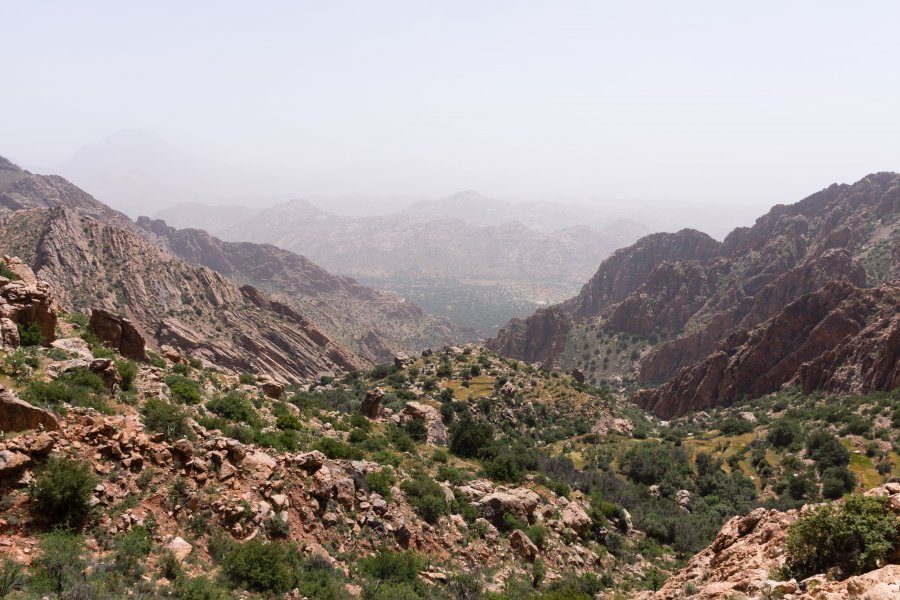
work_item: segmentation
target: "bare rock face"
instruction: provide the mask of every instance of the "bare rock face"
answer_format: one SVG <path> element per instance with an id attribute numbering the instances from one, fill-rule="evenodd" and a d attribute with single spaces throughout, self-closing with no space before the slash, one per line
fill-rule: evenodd
<path id="1" fill-rule="evenodd" d="M 46 430 L 59 430 L 59 420 L 52 412 L 38 408 L 20 399 L 8 390 L 0 387 L 0 431 L 7 432 L 15 432 L 42 428 Z"/>
<path id="2" fill-rule="evenodd" d="M 44 342 L 48 344 L 54 341 L 57 318 L 57 313 L 52 294 L 48 285 L 38 279 L 30 268 L 17 258 L 4 256 L 1 263 L 15 275 L 16 279 L 0 278 L 0 349 L 17 349 L 21 342 L 19 332 L 19 328 L 36 326 Z"/>
<path id="3" fill-rule="evenodd" d="M 496 337 L 486 341 L 485 346 L 492 351 L 528 362 L 540 361 L 548 365 L 556 361 L 562 353 L 567 335 L 571 327 L 571 318 L 559 307 L 549 307 L 538 311 L 526 319 L 512 319 L 499 332 Z"/>
<path id="4" fill-rule="evenodd" d="M 134 326 L 130 320 L 103 309 L 94 309 L 91 314 L 88 328 L 107 346 L 116 350 L 123 356 L 130 359 L 143 361 L 147 359 L 145 351 L 145 341 L 143 337 Z"/>
<path id="5" fill-rule="evenodd" d="M 736 330 L 724 340 L 716 351 L 704 360 L 684 369 L 671 381 L 663 386 L 638 392 L 633 399 L 638 405 L 665 418 L 691 411 L 730 404 L 742 396 L 758 396 L 789 386 L 800 385 L 806 393 L 816 389 L 849 393 L 866 393 L 877 390 L 892 390 L 900 385 L 900 282 L 889 283 L 872 290 L 862 289 L 845 282 L 835 281 L 787 306 L 780 314 L 752 331 Z"/>
<path id="6" fill-rule="evenodd" d="M 107 312 L 103 320 L 113 341 L 124 324 L 115 315 L 127 314 L 134 328 L 148 341 L 172 346 L 179 354 L 207 361 L 232 372 L 255 372 L 289 384 L 366 367 L 368 363 L 340 346 L 287 304 L 271 300 L 250 285 L 241 289 L 226 277 L 205 267 L 190 266 L 127 228 L 113 226 L 57 207 L 49 210 L 15 212 L 0 221 L 0 252 L 11 246 L 30 247 L 33 263 L 41 265 L 37 276 L 48 283 L 61 307 L 70 312 L 86 312 L 96 308 Z M 96 288 L 98 280 L 108 284 Z"/>
<path id="7" fill-rule="evenodd" d="M 786 557 L 786 541 L 789 526 L 800 517 L 802 511 L 794 510 L 783 512 L 758 507 L 745 516 L 734 517 L 725 523 L 711 545 L 690 559 L 687 565 L 673 575 L 658 592 L 649 596 L 650 600 L 680 600 L 686 597 L 685 589 L 692 586 L 696 591 L 689 597 L 705 600 L 726 598 L 732 595 L 750 598 L 770 597 L 774 591 L 798 600 L 843 600 L 849 598 L 891 599 L 900 597 L 900 564 L 887 564 L 867 573 L 840 581 L 827 581 L 825 573 L 800 582 L 793 580 L 783 582 L 769 580 L 773 571 L 784 564 Z M 889 498 L 888 507 L 900 514 L 900 484 L 889 483 L 867 491 L 867 495 L 885 496 Z"/>
<path id="8" fill-rule="evenodd" d="M 366 394 L 360 410 L 362 415 L 370 419 L 376 419 L 380 415 L 381 407 L 381 401 L 384 395 L 384 391 L 380 388 L 375 387 Z"/>

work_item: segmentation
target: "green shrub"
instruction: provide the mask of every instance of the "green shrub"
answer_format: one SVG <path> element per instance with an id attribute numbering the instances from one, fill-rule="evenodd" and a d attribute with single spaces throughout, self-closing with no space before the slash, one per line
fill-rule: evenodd
<path id="1" fill-rule="evenodd" d="M 24 326 L 20 324 L 17 325 L 20 341 L 20 345 L 25 347 L 42 345 L 45 341 L 42 331 L 37 323 L 31 323 Z"/>
<path id="2" fill-rule="evenodd" d="M 334 459 L 357 460 L 361 460 L 364 455 L 360 449 L 350 445 L 331 438 L 323 437 L 317 443 L 315 447 L 329 458 Z"/>
<path id="3" fill-rule="evenodd" d="M 393 470 L 389 468 L 383 468 L 377 471 L 369 471 L 366 475 L 366 483 L 369 489 L 382 496 L 385 500 L 389 501 L 391 497 L 391 487 L 393 486 L 395 479 Z"/>
<path id="4" fill-rule="evenodd" d="M 23 565 L 9 558 L 4 558 L 0 570 L 0 598 L 6 598 L 13 590 L 18 589 L 24 580 L 23 573 Z"/>
<path id="5" fill-rule="evenodd" d="M 122 380 L 121 385 L 121 389 L 125 391 L 132 390 L 134 381 L 138 373 L 138 365 L 134 361 L 126 360 L 116 361 L 117 368 Z"/>
<path id="6" fill-rule="evenodd" d="M 848 465 L 850 461 L 850 454 L 847 448 L 842 444 L 838 438 L 826 431 L 821 429 L 811 432 L 808 436 L 806 442 L 806 448 L 808 457 L 814 460 L 818 471 L 822 473 L 831 467 Z"/>
<path id="7" fill-rule="evenodd" d="M 143 527 L 135 527 L 130 531 L 119 536 L 116 545 L 115 564 L 118 569 L 130 577 L 135 577 L 143 574 L 143 564 L 153 548 L 153 541 L 149 531 Z"/>
<path id="8" fill-rule="evenodd" d="M 246 373 L 241 373 L 239 376 L 239 382 L 244 385 L 254 385 L 256 382 L 256 378 L 252 374 Z"/>
<path id="9" fill-rule="evenodd" d="M 72 459 L 67 457 L 52 456 L 38 473 L 30 489 L 31 496 L 35 501 L 40 515 L 52 524 L 60 524 L 71 527 L 80 526 L 89 511 L 89 502 L 93 489 L 97 483 L 89 462 Z"/>
<path id="10" fill-rule="evenodd" d="M 145 402 L 141 410 L 144 417 L 144 423 L 146 428 L 151 431 L 162 434 L 167 441 L 174 441 L 181 438 L 193 439 L 194 435 L 188 423 L 188 414 L 180 407 L 156 398 L 151 398 Z"/>
<path id="11" fill-rule="evenodd" d="M 852 492 L 858 483 L 854 474 L 846 467 L 829 467 L 822 475 L 823 488 L 822 493 L 823 497 L 830 499 L 835 499 L 839 498 L 848 492 Z"/>
<path id="12" fill-rule="evenodd" d="M 264 523 L 264 528 L 269 537 L 274 539 L 279 538 L 287 538 L 290 532 L 289 524 L 277 515 L 271 515 Z"/>
<path id="13" fill-rule="evenodd" d="M 0 277 L 3 277 L 11 281 L 19 280 L 18 276 L 4 264 L 0 263 Z"/>
<path id="14" fill-rule="evenodd" d="M 162 369 L 166 367 L 166 361 L 162 357 L 155 353 L 151 352 L 147 352 L 148 362 L 154 367 Z"/>
<path id="15" fill-rule="evenodd" d="M 360 570 L 369 577 L 379 582 L 399 584 L 410 583 L 418 581 L 418 573 L 424 569 L 425 561 L 413 551 L 394 552 L 383 548 L 375 555 L 361 559 L 359 563 Z"/>
<path id="16" fill-rule="evenodd" d="M 170 390 L 170 395 L 172 399 L 183 404 L 194 405 L 199 404 L 202 399 L 202 393 L 199 383 L 185 376 L 176 374 L 171 374 L 165 377 L 164 381 Z"/>
<path id="17" fill-rule="evenodd" d="M 222 560 L 221 565 L 224 574 L 232 586 L 256 592 L 282 594 L 288 592 L 296 585 L 300 562 L 300 557 L 293 545 L 285 542 L 264 542 L 257 539 L 233 545 Z"/>
<path id="18" fill-rule="evenodd" d="M 799 580 L 817 573 L 832 571 L 841 579 L 875 569 L 878 563 L 897 549 L 900 532 L 900 521 L 887 506 L 886 498 L 851 495 L 838 506 L 834 504 L 824 505 L 801 517 L 789 527 L 786 547 L 787 555 L 786 565 L 791 574 Z"/>
<path id="19" fill-rule="evenodd" d="M 472 458 L 477 457 L 482 450 L 492 443 L 494 435 L 493 426 L 485 421 L 476 421 L 466 414 L 451 427 L 449 446 L 450 451 L 459 456 Z"/>
<path id="20" fill-rule="evenodd" d="M 795 421 L 784 419 L 775 422 L 769 430 L 767 437 L 768 442 L 775 447 L 784 448 L 790 446 L 799 436 L 799 426 Z"/>
<path id="21" fill-rule="evenodd" d="M 224 418 L 237 422 L 244 423 L 252 427 L 257 427 L 261 425 L 262 421 L 252 403 L 242 394 L 238 392 L 231 392 L 227 394 L 217 396 L 205 404 L 206 408 L 212 412 Z"/>
<path id="22" fill-rule="evenodd" d="M 93 408 L 107 414 L 111 412 L 104 398 L 107 390 L 103 380 L 95 374 L 86 369 L 74 369 L 59 376 L 55 379 L 48 382 L 38 381 L 31 381 L 21 393 L 21 397 L 28 402 L 42 406 L 57 407 L 65 403 L 76 406 Z"/>
<path id="23" fill-rule="evenodd" d="M 174 587 L 174 598 L 177 600 L 228 600 L 231 596 L 227 591 L 205 576 L 200 576 L 191 578 L 181 578 L 177 579 Z"/>
<path id="24" fill-rule="evenodd" d="M 430 524 L 436 523 L 441 516 L 449 513 L 449 508 L 442 486 L 423 473 L 419 473 L 413 478 L 402 482 L 400 486 L 420 517 Z"/>
<path id="25" fill-rule="evenodd" d="M 31 574 L 30 587 L 35 591 L 41 593 L 54 593 L 59 599 L 64 592 L 81 579 L 85 564 L 82 556 L 83 550 L 83 539 L 79 536 L 60 529 L 42 536 L 40 541 L 41 551 L 39 557 L 31 564 Z"/>

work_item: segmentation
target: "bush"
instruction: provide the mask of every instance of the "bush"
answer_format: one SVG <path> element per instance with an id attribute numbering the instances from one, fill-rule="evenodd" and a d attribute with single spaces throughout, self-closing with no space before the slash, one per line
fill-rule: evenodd
<path id="1" fill-rule="evenodd" d="M 116 545 L 115 566 L 125 574 L 134 577 L 143 574 L 143 564 L 153 547 L 153 540 L 148 530 L 143 527 L 137 527 L 119 537 Z"/>
<path id="2" fill-rule="evenodd" d="M 459 456 L 472 458 L 478 456 L 480 451 L 492 443 L 494 435 L 493 426 L 485 421 L 476 421 L 466 414 L 456 422 L 451 429 L 449 445 L 450 451 Z"/>
<path id="3" fill-rule="evenodd" d="M 831 467 L 826 469 L 822 476 L 823 488 L 822 495 L 828 499 L 838 499 L 846 493 L 854 490 L 857 484 L 856 478 L 850 470 L 846 467 Z"/>
<path id="4" fill-rule="evenodd" d="M 138 371 L 138 365 L 134 361 L 128 360 L 120 360 L 116 362 L 117 368 L 122 380 L 121 385 L 121 389 L 125 391 L 131 390 Z"/>
<path id="5" fill-rule="evenodd" d="M 261 420 L 252 403 L 242 394 L 238 392 L 230 392 L 230 393 L 216 397 L 206 403 L 206 408 L 212 412 L 224 418 L 237 422 L 241 422 L 256 428 L 261 424 Z"/>
<path id="6" fill-rule="evenodd" d="M 441 516 L 449 513 L 449 509 L 443 489 L 438 483 L 426 475 L 419 473 L 413 479 L 409 479 L 401 483 L 401 488 L 416 511 L 425 521 L 431 524 L 436 523 Z"/>
<path id="7" fill-rule="evenodd" d="M 42 345 L 45 340 L 41 330 L 37 323 L 31 323 L 25 326 L 18 324 L 17 325 L 20 341 L 20 345 L 25 347 Z"/>
<path id="8" fill-rule="evenodd" d="M 832 504 L 822 506 L 803 516 L 789 527 L 786 547 L 787 553 L 786 568 L 799 580 L 817 573 L 832 571 L 841 579 L 875 569 L 878 563 L 897 549 L 900 532 L 900 521 L 887 506 L 887 498 L 853 495 L 846 498 L 840 506 Z"/>
<path id="9" fill-rule="evenodd" d="M 202 399 L 202 395 L 200 385 L 195 381 L 182 375 L 171 374 L 166 376 L 164 381 L 170 390 L 170 395 L 172 399 L 184 404 L 193 405 L 199 404 Z"/>
<path id="10" fill-rule="evenodd" d="M 180 578 L 176 581 L 174 589 L 174 597 L 177 600 L 226 600 L 230 598 L 230 594 L 204 575 L 192 578 Z"/>
<path id="11" fill-rule="evenodd" d="M 141 410 L 144 417 L 144 423 L 147 429 L 154 432 L 163 434 L 164 438 L 169 441 L 174 441 L 181 438 L 194 438 L 193 433 L 188 423 L 187 413 L 180 407 L 156 398 L 151 398 L 145 402 Z"/>
<path id="12" fill-rule="evenodd" d="M 393 485 L 395 480 L 393 471 L 389 468 L 383 468 L 377 471 L 369 471 L 366 475 L 366 484 L 370 490 L 382 496 L 385 500 L 389 501 L 391 497 L 391 492 L 390 490 Z"/>
<path id="13" fill-rule="evenodd" d="M 268 518 L 264 523 L 265 530 L 269 537 L 274 539 L 277 538 L 286 538 L 290 532 L 289 524 L 279 516 L 273 515 Z"/>
<path id="14" fill-rule="evenodd" d="M 233 545 L 221 562 L 223 572 L 232 586 L 257 592 L 283 594 L 289 591 L 296 585 L 300 562 L 300 557 L 293 545 L 283 542 L 266 542 L 256 539 Z"/>
<path id="15" fill-rule="evenodd" d="M 23 581 L 23 565 L 9 558 L 4 558 L 0 569 L 0 598 L 4 598 L 10 594 L 13 590 L 18 588 Z"/>
<path id="16" fill-rule="evenodd" d="M 81 577 L 85 564 L 82 557 L 83 547 L 83 539 L 79 536 L 60 530 L 43 535 L 40 541 L 41 549 L 40 557 L 31 564 L 32 575 L 30 585 L 34 590 L 40 593 L 52 592 L 59 598 L 72 585 L 78 582 Z"/>
<path id="17" fill-rule="evenodd" d="M 348 444 L 329 438 L 322 437 L 315 447 L 329 458 L 333 459 L 356 460 L 361 460 L 364 455 L 360 449 Z"/>
<path id="18" fill-rule="evenodd" d="M 239 376 L 239 382 L 243 385 L 254 385 L 256 382 L 256 378 L 252 374 L 246 373 L 240 373 Z"/>
<path id="19" fill-rule="evenodd" d="M 807 436 L 806 447 L 808 457 L 814 460 L 818 471 L 822 473 L 831 467 L 837 467 L 849 465 L 850 459 L 850 454 L 847 448 L 842 444 L 838 438 L 824 430 L 819 429 L 812 432 Z"/>
<path id="20" fill-rule="evenodd" d="M 418 578 L 418 573 L 425 568 L 425 561 L 413 551 L 404 551 L 398 552 L 382 549 L 375 555 L 361 559 L 359 565 L 362 572 L 366 575 L 382 583 L 392 583 L 399 584 L 416 582 Z"/>
<path id="21" fill-rule="evenodd" d="M 49 459 L 45 466 L 41 469 L 32 485 L 30 492 L 37 505 L 40 515 L 52 524 L 60 524 L 71 527 L 80 526 L 89 511 L 89 500 L 96 482 L 90 463 L 65 457 L 54 456 Z"/>
<path id="22" fill-rule="evenodd" d="M 790 446 L 799 435 L 799 425 L 794 421 L 782 419 L 774 424 L 770 429 L 767 435 L 768 442 L 773 446 L 783 448 Z"/>
<path id="23" fill-rule="evenodd" d="M 33 404 L 55 407 L 65 403 L 75 406 L 89 407 L 105 413 L 110 412 L 103 397 L 106 392 L 106 386 L 100 377 L 86 369 L 80 368 L 62 374 L 55 379 L 48 382 L 38 381 L 31 381 L 21 393 L 21 398 Z"/>

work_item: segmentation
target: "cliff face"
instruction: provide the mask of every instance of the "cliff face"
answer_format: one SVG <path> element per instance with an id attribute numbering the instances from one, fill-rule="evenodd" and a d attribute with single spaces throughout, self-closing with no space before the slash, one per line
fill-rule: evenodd
<path id="1" fill-rule="evenodd" d="M 543 362 L 547 364 L 553 363 L 561 354 L 571 323 L 570 317 L 558 306 L 539 310 L 527 319 L 513 319 L 499 332 L 497 336 L 486 342 L 486 348 L 528 362 Z"/>
<path id="2" fill-rule="evenodd" d="M 37 276 L 48 284 L 61 307 L 67 311 L 87 313 L 98 308 L 125 315 L 151 344 L 168 344 L 185 353 L 234 371 L 257 371 L 285 381 L 299 381 L 327 373 L 363 367 L 366 363 L 333 341 L 296 312 L 279 312 L 259 302 L 252 301 L 238 286 L 222 275 L 208 268 L 188 265 L 127 229 L 112 226 L 63 208 L 49 210 L 19 211 L 0 221 L 0 245 L 3 251 L 33 244 L 29 256 Z"/>
<path id="3" fill-rule="evenodd" d="M 754 394 L 792 379 L 778 374 L 753 384 L 740 383 L 772 370 L 761 364 L 749 369 L 747 362 L 734 362 L 744 336 L 774 318 L 784 326 L 792 317 L 781 312 L 792 303 L 834 281 L 847 282 L 850 289 L 884 284 L 897 278 L 900 255 L 900 175 L 880 172 L 851 185 L 834 185 L 795 204 L 775 206 L 752 227 L 735 229 L 721 244 L 694 230 L 648 236 L 608 257 L 578 296 L 556 307 L 569 326 L 547 327 L 545 312 L 509 324 L 505 332 L 487 345 L 511 356 L 528 360 L 555 360 L 567 342 L 552 336 L 570 336 L 575 323 L 593 324 L 611 335 L 644 336 L 646 348 L 635 362 L 636 382 L 645 386 L 665 383 L 685 368 L 692 374 L 679 374 L 674 389 L 642 396 L 644 404 L 664 415 L 678 414 L 692 406 L 709 406 L 729 402 L 743 394 Z M 809 368 L 808 387 L 830 386 L 833 359 L 822 359 Z M 796 368 L 829 348 L 808 347 L 802 361 L 790 363 Z M 777 355 L 799 357 L 793 350 L 772 349 Z M 587 365 L 567 363 L 566 368 L 577 367 L 592 375 Z M 806 315 L 814 323 L 816 314 Z"/>
<path id="4" fill-rule="evenodd" d="M 872 289 L 860 289 L 846 282 L 834 281 L 815 292 L 803 296 L 789 305 L 778 315 L 749 332 L 742 329 L 733 330 L 707 358 L 683 369 L 669 382 L 659 387 L 638 392 L 633 399 L 639 405 L 665 418 L 711 407 L 727 405 L 744 396 L 753 397 L 776 391 L 784 387 L 798 385 L 807 393 L 817 389 L 835 392 L 862 394 L 877 390 L 891 390 L 900 385 L 900 282 L 895 282 Z"/>
<path id="5" fill-rule="evenodd" d="M 154 240 L 190 264 L 206 266 L 240 283 L 248 283 L 277 295 L 280 301 L 290 305 L 307 317 L 332 338 L 371 362 L 387 362 L 397 353 L 417 351 L 427 347 L 452 343 L 455 332 L 449 325 L 425 313 L 417 306 L 399 297 L 369 288 L 348 277 L 333 275 L 301 255 L 267 244 L 225 242 L 201 230 L 171 228 L 163 221 L 140 217 L 137 226 Z"/>

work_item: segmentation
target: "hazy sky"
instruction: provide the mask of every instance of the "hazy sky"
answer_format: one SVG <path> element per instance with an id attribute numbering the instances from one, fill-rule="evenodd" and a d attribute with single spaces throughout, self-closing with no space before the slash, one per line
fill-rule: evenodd
<path id="1" fill-rule="evenodd" d="M 800 198 L 834 181 L 851 182 L 872 171 L 900 169 L 900 2 L 760 2 L 547 2 L 437 1 L 132 2 L 3 0 L 0 153 L 28 166 L 54 165 L 78 149 L 123 129 L 146 128 L 193 155 L 257 169 L 289 169 L 296 174 L 297 195 L 361 193 L 442 196 L 467 188 L 504 198 L 557 196 L 743 203 L 763 207 Z"/>

